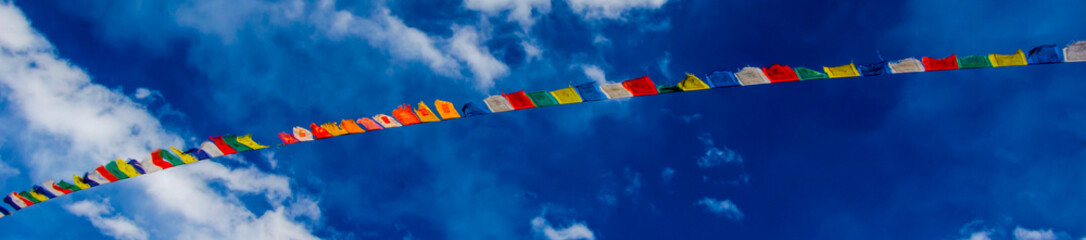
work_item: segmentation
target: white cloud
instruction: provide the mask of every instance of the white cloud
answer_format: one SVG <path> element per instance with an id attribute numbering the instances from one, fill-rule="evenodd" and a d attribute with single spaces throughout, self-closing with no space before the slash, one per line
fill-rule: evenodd
<path id="1" fill-rule="evenodd" d="M 991 240 L 990 236 L 991 234 L 992 233 L 985 231 L 981 231 L 983 232 L 977 232 L 973 233 L 969 236 L 968 240 Z"/>
<path id="2" fill-rule="evenodd" d="M 146 156 L 151 149 L 172 146 L 183 147 L 181 137 L 164 129 L 159 121 L 144 107 L 122 93 L 94 83 L 82 70 L 59 58 L 47 40 L 28 26 L 11 32 L 34 34 L 21 39 L 38 39 L 34 42 L 0 42 L 0 97 L 9 102 L 10 110 L 0 112 L 4 125 L 27 125 L 11 136 L 20 139 L 9 146 L 22 154 L 22 159 L 34 174 L 28 177 L 38 180 L 68 176 L 74 172 L 85 171 L 111 158 Z M 298 204 L 306 210 L 294 210 L 294 204 L 283 204 L 286 199 L 299 198 L 292 194 L 286 177 L 261 172 L 255 168 L 231 169 L 216 162 L 201 162 L 130 180 L 133 184 L 101 186 L 99 191 L 125 191 L 129 188 L 138 188 L 134 201 L 126 201 L 120 211 L 139 212 L 141 220 L 153 223 L 169 222 L 171 224 L 143 224 L 157 229 L 151 233 L 163 234 L 157 238 L 208 239 L 315 239 L 304 224 L 294 221 L 291 212 L 314 216 L 311 204 Z M 146 239 L 148 234 L 136 227 L 139 223 L 120 216 L 107 217 L 113 211 L 104 203 L 82 202 L 67 207 L 70 212 L 87 218 L 107 235 L 129 239 Z M 263 194 L 276 209 L 258 216 L 249 210 L 237 198 L 238 194 Z M 19 10 L 9 4 L 0 4 L 0 19 L 25 19 Z M 217 182 L 227 187 L 226 192 L 210 187 Z M 26 46 L 39 46 L 27 51 Z"/>
<path id="3" fill-rule="evenodd" d="M 526 31 L 532 27 L 537 19 L 533 14 L 533 11 L 542 14 L 546 14 L 550 12 L 551 3 L 550 0 L 464 0 L 464 7 L 468 9 L 479 11 L 491 15 L 496 15 L 502 12 L 508 11 L 508 18 L 513 21 L 517 21 L 522 27 Z"/>
<path id="4" fill-rule="evenodd" d="M 112 209 L 107 205 L 103 203 L 93 202 L 84 200 L 63 207 L 73 214 L 88 218 L 92 225 L 99 229 L 106 235 L 118 239 L 148 239 L 148 234 L 142 229 L 137 226 L 129 218 L 122 216 L 105 216 L 112 213 Z"/>
<path id="5" fill-rule="evenodd" d="M 656 61 L 661 72 L 665 77 L 665 78 L 669 78 L 672 77 L 670 70 L 670 66 L 671 60 L 670 53 L 671 52 L 665 51 L 665 55 Z"/>
<path id="6" fill-rule="evenodd" d="M 313 15 L 319 16 L 323 15 L 332 16 L 327 25 L 329 33 L 335 36 L 343 37 L 348 36 L 359 37 L 365 40 L 372 46 L 382 49 L 387 49 L 392 56 L 409 61 L 420 61 L 425 63 L 436 73 L 449 77 L 459 77 L 460 64 L 454 59 L 437 48 L 435 39 L 420 30 L 408 26 L 398 17 L 391 15 L 391 11 L 385 7 L 376 11 L 373 16 L 367 18 L 357 17 L 353 13 L 343 10 L 335 11 L 329 3 Z"/>
<path id="7" fill-rule="evenodd" d="M 538 238 L 539 237 L 550 240 L 572 240 L 576 239 L 585 240 L 595 240 L 594 234 L 584 223 L 575 223 L 568 227 L 561 229 L 556 229 L 543 218 L 543 216 L 538 216 L 531 220 L 532 229 Z"/>
<path id="8" fill-rule="evenodd" d="M 728 199 L 724 200 L 718 200 L 713 198 L 705 197 L 697 202 L 696 204 L 705 206 L 706 210 L 719 216 L 727 217 L 728 219 L 736 221 L 742 220 L 744 218 L 744 214 L 740 211 L 736 205 Z"/>
<path id="9" fill-rule="evenodd" d="M 627 168 L 624 172 L 624 176 L 630 183 L 625 187 L 624 192 L 628 195 L 638 195 L 640 191 L 642 185 L 641 180 L 641 174 L 634 172 Z"/>
<path id="10" fill-rule="evenodd" d="M 661 178 L 662 178 L 664 182 L 670 182 L 673 178 L 676 172 L 677 171 L 669 167 L 665 167 L 661 174 Z"/>
<path id="11" fill-rule="evenodd" d="M 137 88 L 133 96 L 137 99 L 146 99 L 153 100 L 159 98 L 163 97 L 162 96 L 161 92 L 160 92 L 156 90 L 152 90 L 145 88 L 140 87 L 142 88 Z"/>
<path id="12" fill-rule="evenodd" d="M 567 0 L 572 10 L 586 19 L 622 19 L 629 11 L 638 9 L 653 10 L 661 8 L 669 0 Z"/>
<path id="13" fill-rule="evenodd" d="M 607 82 L 605 73 L 601 68 L 595 65 L 581 65 L 582 70 L 585 75 L 590 79 L 594 81 L 598 84 L 604 84 Z"/>
<path id="14" fill-rule="evenodd" d="M 508 72 L 508 67 L 503 63 L 490 54 L 488 49 L 480 45 L 486 39 L 482 39 L 478 31 L 473 27 L 468 26 L 457 29 L 453 36 L 449 47 L 452 55 L 461 60 L 467 63 L 476 80 L 475 85 L 477 89 L 484 90 L 491 89 L 494 85 L 494 79 L 504 77 Z"/>
<path id="15" fill-rule="evenodd" d="M 4 46 L 7 50 L 19 52 L 44 48 L 49 48 L 48 44 L 43 44 L 43 38 L 30 27 L 30 22 L 23 15 L 19 9 L 13 6 L 10 1 L 0 2 L 0 32 L 4 33 L 0 35 L 0 46 Z"/>
<path id="16" fill-rule="evenodd" d="M 698 160 L 697 165 L 702 168 L 712 167 L 727 163 L 742 163 L 743 161 L 742 156 L 726 147 L 716 147 L 712 139 L 707 136 L 702 136 L 698 138 L 706 147 L 706 153 Z"/>
<path id="17" fill-rule="evenodd" d="M 1016 240 L 1058 240 L 1057 236 L 1052 229 L 1044 230 L 1032 230 L 1020 227 L 1015 227 L 1014 234 Z"/>

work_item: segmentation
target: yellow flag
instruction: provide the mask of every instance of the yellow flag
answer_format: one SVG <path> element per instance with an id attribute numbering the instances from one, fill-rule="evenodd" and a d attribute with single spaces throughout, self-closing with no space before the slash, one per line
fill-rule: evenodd
<path id="1" fill-rule="evenodd" d="M 441 118 L 446 120 L 459 118 L 461 117 L 455 106 L 450 102 L 439 100 L 435 100 L 435 107 L 440 115 Z"/>
<path id="2" fill-rule="evenodd" d="M 687 73 L 685 79 L 678 84 L 678 87 L 685 91 L 704 90 L 710 88 L 710 86 L 699 78 L 694 75 Z"/>
<path id="3" fill-rule="evenodd" d="M 583 102 L 583 100 L 580 96 L 576 89 L 571 86 L 567 88 L 561 89 L 550 92 L 560 104 L 564 104 L 577 103 Z"/>
<path id="4" fill-rule="evenodd" d="M 321 125 L 321 127 L 333 136 L 339 136 L 349 134 L 346 130 L 344 130 L 337 125 L 337 124 L 333 122 L 334 123 L 326 123 Z"/>
<path id="5" fill-rule="evenodd" d="M 1023 51 L 1020 49 L 1014 54 L 1009 55 L 999 54 L 990 54 L 989 59 L 993 66 L 994 67 L 1019 66 L 1027 65 L 1026 57 Z"/>
<path id="6" fill-rule="evenodd" d="M 177 149 L 172 146 L 170 148 L 172 152 L 173 152 L 178 156 L 179 156 L 184 163 L 187 164 L 193 163 L 199 161 L 198 159 L 191 155 L 187 154 L 182 151 Z M 240 137 L 239 137 L 235 139 L 240 139 Z"/>
<path id="7" fill-rule="evenodd" d="M 262 145 L 252 140 L 252 135 L 250 134 L 246 134 L 246 135 L 235 138 L 237 142 L 247 146 L 254 150 L 268 148 L 268 146 Z"/>
<path id="8" fill-rule="evenodd" d="M 424 123 L 442 121 L 425 103 L 420 101 L 415 112 L 420 121 Z"/>
<path id="9" fill-rule="evenodd" d="M 73 183 L 81 189 L 88 189 L 92 187 L 84 181 L 83 178 L 82 178 L 77 175 L 73 174 Z"/>
<path id="10" fill-rule="evenodd" d="M 832 67 L 824 67 L 824 71 L 828 74 L 829 78 L 838 78 L 853 77 L 857 77 L 861 76 L 861 75 L 855 66 L 853 62 L 849 64 L 840 66 Z"/>
<path id="11" fill-rule="evenodd" d="M 118 168 L 121 171 L 126 175 L 130 177 L 133 177 L 141 175 L 138 171 L 136 171 L 134 167 L 126 162 L 122 159 L 118 159 L 116 160 Z"/>
<path id="12" fill-rule="evenodd" d="M 41 194 L 36 191 L 27 191 L 31 196 L 40 202 L 43 202 L 49 200 L 49 198 L 44 195 Z"/>

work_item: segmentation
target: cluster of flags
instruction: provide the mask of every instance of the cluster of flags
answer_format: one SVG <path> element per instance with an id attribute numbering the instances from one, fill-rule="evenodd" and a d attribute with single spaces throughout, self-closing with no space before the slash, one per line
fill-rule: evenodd
<path id="1" fill-rule="evenodd" d="M 129 160 L 118 159 L 99 166 L 82 174 L 73 174 L 70 182 L 66 180 L 49 180 L 33 186 L 28 190 L 12 192 L 3 198 L 3 202 L 7 204 L 7 208 L 0 203 L 0 217 L 6 216 L 30 206 L 75 192 L 110 183 L 153 173 L 170 168 L 226 155 L 247 151 L 263 149 L 269 147 L 255 142 L 250 135 L 239 136 L 231 135 L 211 137 L 197 148 L 193 148 L 183 151 L 171 146 L 169 150 L 163 149 L 152 150 L 148 157 L 142 160 L 129 159 Z"/>
<path id="2" fill-rule="evenodd" d="M 964 69 L 1018 66 L 1070 62 L 1086 62 L 1086 41 L 1080 41 L 1062 48 L 1055 45 L 1044 45 L 1036 47 L 1027 52 L 1020 50 L 1012 54 L 996 54 L 961 56 L 953 55 L 943 58 L 922 57 L 862 64 L 851 63 L 838 66 L 823 66 L 821 70 L 777 64 L 766 67 L 745 67 L 735 72 L 715 71 L 700 77 L 687 73 L 684 79 L 675 85 L 658 85 L 646 76 L 615 83 L 598 84 L 594 81 L 551 91 L 517 92 L 490 96 L 479 102 L 468 102 L 458 108 L 451 102 L 435 100 L 432 108 L 423 101 L 413 106 L 404 104 L 391 111 L 391 115 L 379 114 L 373 116 L 329 122 L 319 125 L 311 123 L 308 128 L 294 127 L 291 133 L 281 132 L 277 135 L 284 145 L 385 129 L 519 110 L 577 103 L 719 88 L 821 79 L 842 78 Z M 268 147 L 255 142 L 250 135 L 239 136 L 225 135 L 211 137 L 197 148 L 181 151 L 170 146 L 169 151 L 161 149 L 151 151 L 150 158 L 140 161 L 119 159 L 100 166 L 81 175 L 73 175 L 72 182 L 48 180 L 25 191 L 13 192 L 2 199 L 12 210 L 0 206 L 0 218 L 29 206 L 74 192 L 109 183 L 152 173 L 173 167 L 240 152 L 263 149 Z"/>

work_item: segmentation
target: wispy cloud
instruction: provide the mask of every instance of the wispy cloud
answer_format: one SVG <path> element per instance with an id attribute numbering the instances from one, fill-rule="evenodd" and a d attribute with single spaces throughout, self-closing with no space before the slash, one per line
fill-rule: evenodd
<path id="1" fill-rule="evenodd" d="M 29 177 L 35 180 L 65 176 L 90 169 L 109 158 L 146 156 L 151 149 L 171 146 L 184 147 L 182 137 L 166 129 L 146 108 L 123 93 L 94 83 L 84 71 L 57 56 L 50 43 L 28 25 L 18 23 L 11 33 L 32 34 L 18 39 L 32 39 L 32 42 L 3 40 L 0 47 L 0 90 L 11 108 L 1 113 L 4 125 L 26 125 L 25 132 L 10 147 L 18 150 L 32 173 Z M 68 211 L 87 218 L 105 234 L 119 238 L 138 239 L 149 238 L 148 233 L 136 228 L 141 222 L 118 216 L 127 211 L 138 211 L 146 222 L 171 222 L 166 225 L 155 224 L 153 233 L 171 237 L 199 239 L 278 238 L 315 239 L 303 223 L 295 222 L 289 212 L 293 205 L 280 203 L 298 196 L 291 192 L 288 178 L 251 168 L 232 169 L 213 161 L 201 162 L 130 180 L 137 184 L 112 184 L 99 187 L 107 190 L 129 192 L 141 201 L 126 201 L 116 216 L 109 216 L 113 211 L 106 202 L 80 202 L 67 207 Z M 261 194 L 277 209 L 257 215 L 236 199 L 239 194 Z M 19 10 L 9 3 L 0 5 L 0 19 L 26 19 Z M 225 191 L 212 188 L 219 183 L 225 185 Z M 311 203 L 302 206 L 311 209 Z"/>
<path id="2" fill-rule="evenodd" d="M 118 239 L 148 239 L 148 234 L 141 228 L 137 226 L 131 219 L 119 215 L 111 216 L 113 211 L 108 204 L 83 200 L 63 207 L 73 214 L 88 218 L 92 225 L 99 229 L 108 236 Z"/>
<path id="3" fill-rule="evenodd" d="M 582 223 L 575 223 L 565 228 L 557 229 L 544 219 L 543 216 L 537 216 L 531 220 L 532 230 L 536 235 L 538 237 L 550 240 L 595 240 L 594 232 Z"/>
<path id="4" fill-rule="evenodd" d="M 714 198 L 706 197 L 697 202 L 696 205 L 700 205 L 704 206 L 706 210 L 710 212 L 719 216 L 725 217 L 731 220 L 735 221 L 739 221 L 743 219 L 744 215 L 738 208 L 730 199 L 720 200 Z"/>
<path id="5" fill-rule="evenodd" d="M 726 147 L 717 147 L 712 139 L 706 135 L 697 137 L 702 142 L 706 149 L 704 155 L 698 159 L 697 164 L 700 168 L 708 168 L 718 166 L 727 163 L 743 163 L 743 158 L 737 153 Z"/>
<path id="6" fill-rule="evenodd" d="M 590 20 L 609 19 L 615 19 L 622 20 L 628 12 L 635 10 L 653 10 L 661 8 L 669 0 L 628 0 L 624 1 L 606 0 L 566 0 L 574 11 L 586 19 Z"/>
<path id="7" fill-rule="evenodd" d="M 677 171 L 669 167 L 665 167 L 667 168 L 664 168 L 661 174 L 661 178 L 665 183 L 669 182 L 673 179 L 676 172 Z"/>

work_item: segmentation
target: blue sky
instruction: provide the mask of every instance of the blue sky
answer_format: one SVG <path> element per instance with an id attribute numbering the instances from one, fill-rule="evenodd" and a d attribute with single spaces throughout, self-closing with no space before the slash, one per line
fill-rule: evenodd
<path id="1" fill-rule="evenodd" d="M 921 239 L 1086 239 L 1086 179 L 1086 126 L 1086 82 L 1080 81 L 1086 70 L 1079 64 L 1053 65 L 899 75 L 742 87 L 537 109 L 367 133 L 222 158 L 85 191 L 36 206 L 0 220 L 0 239 L 90 238 L 95 239 Z M 1042 44 L 1064 44 L 1083 39 L 1080 1 L 821 1 L 585 0 L 291 1 L 73 1 L 0 2 L 0 139 L 0 187 L 17 191 L 45 179 L 64 177 L 116 158 L 144 158 L 152 148 L 192 146 L 211 135 L 254 133 L 259 142 L 276 143 L 275 134 L 295 126 L 388 113 L 399 104 L 440 99 L 461 103 L 516 90 L 551 90 L 587 81 L 614 82 L 645 75 L 660 83 L 676 83 L 684 74 L 779 63 L 810 67 L 911 57 L 1008 53 Z"/>

